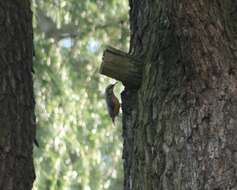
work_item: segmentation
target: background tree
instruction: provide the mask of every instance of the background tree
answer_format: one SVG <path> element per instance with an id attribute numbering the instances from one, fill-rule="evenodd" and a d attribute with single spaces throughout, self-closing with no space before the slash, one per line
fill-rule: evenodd
<path id="1" fill-rule="evenodd" d="M 116 127 L 114 127 L 107 113 L 104 97 L 104 91 L 106 86 L 111 82 L 106 77 L 102 78 L 98 72 L 101 60 L 102 52 L 106 44 L 111 44 L 126 51 L 128 44 L 128 5 L 126 0 L 95 0 L 59 0 L 40 0 L 33 1 L 34 19 L 34 40 L 36 52 L 34 67 L 35 67 L 34 83 L 35 87 L 37 120 L 37 138 L 39 141 L 40 149 L 35 149 L 36 180 L 34 185 L 34 189 L 43 190 L 90 190 L 101 189 L 121 190 L 123 185 L 123 178 L 121 154 L 122 145 L 121 134 L 121 127 L 117 121 Z M 118 85 L 116 90 L 119 91 Z"/>
<path id="2" fill-rule="evenodd" d="M 33 149 L 33 144 L 35 137 L 35 123 L 34 106 L 35 106 L 33 94 L 32 69 L 33 47 L 32 14 L 29 1 L 16 0 L 14 1 L 8 1 L 0 2 L 0 22 L 1 24 L 0 35 L 0 105 L 1 109 L 0 114 L 0 184 L 0 189 L 17 190 L 28 190 L 32 189 L 33 181 L 35 177 L 32 155 Z"/>
<path id="3" fill-rule="evenodd" d="M 153 189 L 166 190 L 170 189 L 185 190 L 191 189 L 213 190 L 236 189 L 237 185 L 236 177 L 237 131 L 237 79 L 236 75 L 237 67 L 237 49 L 236 45 L 237 23 L 236 1 L 232 0 L 223 1 L 219 0 L 193 1 L 182 0 L 178 1 L 169 0 L 163 1 L 158 0 L 152 1 L 130 0 L 131 43 L 130 54 L 139 58 L 144 62 L 142 86 L 136 90 L 128 89 L 122 94 L 124 119 L 123 117 L 124 133 L 125 185 L 124 190 Z"/>

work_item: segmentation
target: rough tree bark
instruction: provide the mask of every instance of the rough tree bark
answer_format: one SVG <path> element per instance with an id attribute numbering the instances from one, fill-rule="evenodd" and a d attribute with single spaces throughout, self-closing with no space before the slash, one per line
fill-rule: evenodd
<path id="1" fill-rule="evenodd" d="M 0 86 L 0 168 L 0 190 L 28 190 L 32 189 L 32 185 L 35 177 L 32 155 L 34 136 L 35 138 L 35 126 L 34 103 L 33 90 L 32 73 L 33 42 L 32 38 L 33 34 L 32 27 L 32 13 L 30 9 L 30 0 L 9 0 L 0 2 Z"/>
<path id="2" fill-rule="evenodd" d="M 130 54 L 140 58 L 144 62 L 142 83 L 140 89 L 132 89 L 126 88 L 122 95 L 124 150 L 123 154 L 125 173 L 124 190 L 169 190 L 173 189 L 180 190 L 237 190 L 237 48 L 236 44 L 237 30 L 237 6 L 235 0 L 198 0 L 194 1 L 186 0 L 156 0 L 152 1 L 136 0 L 130 0 L 131 47 Z"/>

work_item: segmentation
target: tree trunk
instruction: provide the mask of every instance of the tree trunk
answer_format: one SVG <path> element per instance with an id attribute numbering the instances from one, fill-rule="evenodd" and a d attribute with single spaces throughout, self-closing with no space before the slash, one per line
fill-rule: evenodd
<path id="1" fill-rule="evenodd" d="M 35 125 L 34 104 L 32 74 L 32 57 L 33 47 L 32 38 L 33 34 L 32 27 L 32 13 L 30 9 L 30 1 L 26 0 L 9 0 L 0 2 L 0 76 L 0 160 L 0 190 L 28 190 L 32 189 L 32 185 L 35 177 L 32 155 L 33 143 L 35 136 Z"/>
<path id="2" fill-rule="evenodd" d="M 125 173 L 124 190 L 130 190 L 233 190 L 237 189 L 237 50 L 236 41 L 237 25 L 236 0 L 201 0 L 197 1 L 183 0 L 156 0 L 152 1 L 136 0 L 130 0 L 131 45 L 130 54 L 140 58 L 144 62 L 142 83 L 140 89 L 125 89 L 122 95 L 124 150 L 123 154 Z"/>

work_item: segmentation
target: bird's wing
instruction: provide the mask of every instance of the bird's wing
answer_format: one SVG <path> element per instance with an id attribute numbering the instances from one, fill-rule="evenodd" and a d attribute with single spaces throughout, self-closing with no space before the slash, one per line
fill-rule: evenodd
<path id="1" fill-rule="evenodd" d="M 106 99 L 107 107 L 108 111 L 110 115 L 110 117 L 114 117 L 114 113 L 113 115 L 114 111 L 114 104 L 113 99 Z"/>
<path id="2" fill-rule="evenodd" d="M 116 99 L 115 95 L 113 99 L 114 105 L 114 117 L 118 115 L 120 107 L 120 103 L 118 99 L 117 97 Z"/>

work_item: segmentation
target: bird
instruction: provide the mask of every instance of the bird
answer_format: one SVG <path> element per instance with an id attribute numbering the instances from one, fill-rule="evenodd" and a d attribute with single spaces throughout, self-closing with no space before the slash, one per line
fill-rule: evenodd
<path id="1" fill-rule="evenodd" d="M 109 115 L 111 118 L 113 123 L 115 123 L 115 118 L 119 113 L 120 107 L 120 103 L 118 99 L 115 95 L 113 91 L 114 90 L 114 86 L 118 83 L 116 81 L 116 83 L 108 85 L 106 88 L 105 93 L 105 97 L 108 111 Z"/>

